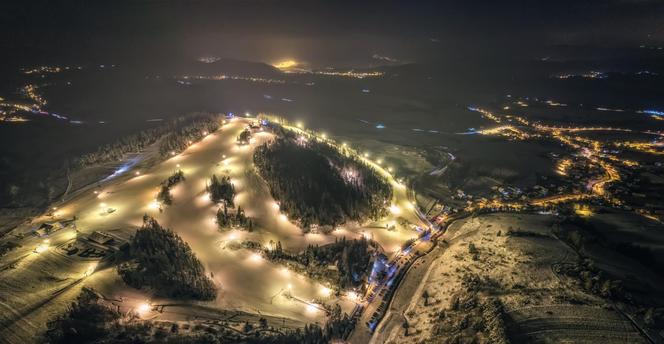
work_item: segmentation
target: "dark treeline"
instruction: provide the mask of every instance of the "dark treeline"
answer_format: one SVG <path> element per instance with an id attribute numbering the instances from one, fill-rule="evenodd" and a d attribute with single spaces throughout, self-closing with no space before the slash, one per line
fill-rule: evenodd
<path id="1" fill-rule="evenodd" d="M 369 166 L 357 159 L 344 156 L 328 144 L 311 140 L 306 141 L 287 131 L 281 131 L 278 138 L 257 148 L 253 159 L 260 173 L 269 185 L 273 197 L 279 201 L 282 210 L 290 217 L 300 221 L 304 228 L 314 225 L 337 225 L 349 220 L 360 221 L 367 218 L 376 220 L 385 215 L 387 202 L 391 199 L 392 191 L 388 183 L 384 180 Z"/>
<path id="2" fill-rule="evenodd" d="M 157 196 L 157 200 L 164 204 L 168 205 L 172 205 L 172 197 L 170 193 L 170 189 L 178 183 L 185 180 L 184 174 L 182 170 L 178 170 L 171 175 L 168 179 L 162 182 L 160 191 Z"/>
<path id="3" fill-rule="evenodd" d="M 257 324 L 246 322 L 243 331 L 234 330 L 226 323 L 205 327 L 194 325 L 193 330 L 181 333 L 179 324 L 165 324 L 139 319 L 131 315 L 124 315 L 115 308 L 103 301 L 97 293 L 90 289 L 84 288 L 78 298 L 71 304 L 66 312 L 48 323 L 43 342 L 55 344 L 88 343 L 118 343 L 122 344 L 151 343 L 203 344 L 214 343 L 284 344 L 298 343 L 307 344 L 326 344 L 336 339 L 347 338 L 354 326 L 354 320 L 346 314 L 342 314 L 340 307 L 334 307 L 329 319 L 323 327 L 313 324 L 307 325 L 302 329 L 273 329 L 265 318 L 260 318 Z"/>
<path id="4" fill-rule="evenodd" d="M 210 182 L 207 186 L 206 190 L 210 193 L 210 199 L 215 203 L 222 203 L 222 202 L 226 205 L 233 207 L 234 203 L 235 190 L 234 186 L 231 182 L 229 176 L 223 176 L 219 178 L 215 175 L 213 175 L 210 180 Z"/>
<path id="5" fill-rule="evenodd" d="M 188 145 L 190 140 L 191 142 L 199 140 L 204 136 L 202 132 L 213 132 L 219 128 L 221 119 L 220 115 L 198 113 L 192 115 L 177 117 L 157 127 L 144 130 L 138 133 L 124 137 L 112 143 L 104 145 L 94 152 L 83 155 L 75 160 L 76 165 L 83 167 L 101 163 L 120 161 L 129 153 L 136 153 L 140 152 L 148 146 L 162 139 L 159 147 L 159 151 L 162 157 L 166 156 L 173 151 L 179 152 L 185 149 Z"/>
<path id="6" fill-rule="evenodd" d="M 366 275 L 368 271 L 372 253 L 369 242 L 363 237 L 356 240 L 346 240 L 345 237 L 330 244 L 322 246 L 308 246 L 306 250 L 298 254 L 290 254 L 283 250 L 281 242 L 277 242 L 271 250 L 266 250 L 266 255 L 268 259 L 281 262 L 317 280 L 324 280 L 335 284 L 340 288 L 345 288 L 358 286 Z M 333 263 L 338 270 L 328 269 Z"/>
<path id="7" fill-rule="evenodd" d="M 118 266 L 118 272 L 126 283 L 131 286 L 139 289 L 145 287 L 153 289 L 156 294 L 160 296 L 189 299 L 210 300 L 214 299 L 216 295 L 214 284 L 205 274 L 204 268 L 187 243 L 171 230 L 161 227 L 157 221 L 153 218 L 145 216 L 143 226 L 138 229 L 127 247 L 123 248 L 122 257 L 127 260 Z"/>

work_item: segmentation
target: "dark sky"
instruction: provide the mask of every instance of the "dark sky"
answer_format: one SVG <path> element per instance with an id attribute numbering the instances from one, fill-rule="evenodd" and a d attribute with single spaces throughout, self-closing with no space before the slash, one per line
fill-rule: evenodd
<path id="1" fill-rule="evenodd" d="M 443 54 L 493 54 L 506 49 L 515 54 L 538 54 L 549 46 L 564 45 L 598 48 L 631 47 L 664 41 L 664 3 L 660 1 L 466 1 L 444 2 L 406 1 L 400 2 L 378 1 L 360 2 L 308 1 L 129 1 L 3 2 L 0 6 L 0 45 L 6 65 L 80 60 L 102 61 L 110 59 L 126 61 L 151 61 L 159 57 L 188 57 L 210 54 L 233 58 L 266 61 L 288 57 L 296 57 L 318 65 L 355 63 L 361 54 L 363 59 L 372 52 L 408 61 L 439 58 L 431 49 Z M 432 48 L 426 44 L 432 37 L 439 42 Z"/>

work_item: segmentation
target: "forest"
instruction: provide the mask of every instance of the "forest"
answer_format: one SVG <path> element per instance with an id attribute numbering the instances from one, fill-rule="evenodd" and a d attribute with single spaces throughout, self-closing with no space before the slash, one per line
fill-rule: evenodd
<path id="1" fill-rule="evenodd" d="M 184 332 L 177 323 L 154 322 L 138 318 L 133 314 L 124 314 L 108 303 L 95 291 L 86 287 L 75 301 L 68 307 L 67 311 L 48 323 L 43 342 L 55 344 L 88 343 L 174 343 L 182 344 L 227 343 L 268 344 L 289 344 L 293 343 L 312 344 L 323 344 L 348 337 L 356 322 L 346 314 L 342 314 L 340 307 L 334 307 L 327 322 L 323 325 L 311 324 L 301 329 L 282 329 L 271 327 L 267 320 L 261 317 L 256 323 L 245 322 L 241 332 L 231 327 L 229 323 L 223 322 L 208 326 L 194 325 L 191 331 Z"/>
<path id="2" fill-rule="evenodd" d="M 392 190 L 389 184 L 373 169 L 360 160 L 353 157 L 343 155 L 333 147 L 323 142 L 296 136 L 294 133 L 282 130 L 274 141 L 259 146 L 254 155 L 254 162 L 260 174 L 270 186 L 272 196 L 279 201 L 281 209 L 290 218 L 299 222 L 302 227 L 306 229 L 314 225 L 335 226 L 348 221 L 377 220 L 386 214 L 386 207 L 392 196 Z"/>
<path id="3" fill-rule="evenodd" d="M 95 151 L 81 156 L 74 160 L 77 166 L 84 167 L 102 163 L 121 161 L 127 154 L 134 153 L 138 153 L 161 139 L 159 146 L 160 156 L 165 157 L 174 152 L 179 152 L 188 147 L 190 141 L 193 142 L 200 140 L 205 136 L 204 133 L 209 133 L 217 130 L 220 126 L 222 116 L 218 115 L 203 113 L 196 113 L 186 116 L 182 116 L 172 119 L 157 127 L 146 129 L 135 134 L 124 137 L 114 142 L 102 146 Z"/>
<path id="4" fill-rule="evenodd" d="M 120 258 L 125 261 L 118 266 L 118 272 L 122 278 L 128 285 L 140 289 L 146 287 L 151 289 L 159 296 L 184 299 L 213 300 L 216 296 L 216 290 L 212 281 L 207 277 L 203 267 L 187 243 L 182 240 L 178 235 L 169 229 L 164 228 L 153 218 L 145 215 L 142 227 L 138 229 L 127 247 L 123 247 Z"/>
<path id="5" fill-rule="evenodd" d="M 298 254 L 291 254 L 283 250 L 281 242 L 275 243 L 271 249 L 265 251 L 265 255 L 270 260 L 283 263 L 293 269 L 306 274 L 313 279 L 327 281 L 337 286 L 341 289 L 359 286 L 368 272 L 373 251 L 370 242 L 363 237 L 359 239 L 347 240 L 344 236 L 341 240 L 337 240 L 333 243 L 322 246 L 308 246 L 306 250 Z M 327 267 L 334 264 L 337 270 L 332 270 Z"/>

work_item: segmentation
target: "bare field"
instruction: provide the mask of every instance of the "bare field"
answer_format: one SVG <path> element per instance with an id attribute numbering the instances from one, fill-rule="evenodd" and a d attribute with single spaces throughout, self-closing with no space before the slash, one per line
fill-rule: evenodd
<path id="1" fill-rule="evenodd" d="M 582 290 L 573 279 L 554 273 L 556 265 L 576 261 L 576 253 L 552 234 L 555 223 L 552 217 L 536 215 L 493 214 L 465 219 L 453 224 L 445 235 L 444 249 L 433 251 L 437 256 L 426 259 L 435 259 L 428 274 L 415 291 L 407 294 L 413 295 L 407 307 L 399 309 L 396 298 L 392 306 L 392 313 L 402 313 L 404 321 L 386 323 L 378 342 L 397 343 L 464 343 L 468 342 L 499 343 L 522 343 L 637 343 L 645 341 L 630 321 L 603 299 Z"/>

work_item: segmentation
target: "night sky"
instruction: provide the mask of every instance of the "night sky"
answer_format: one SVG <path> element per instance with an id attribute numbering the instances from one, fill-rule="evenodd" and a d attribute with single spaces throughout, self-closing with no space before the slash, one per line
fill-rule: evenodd
<path id="1" fill-rule="evenodd" d="M 222 54 L 227 57 L 263 61 L 292 56 L 297 56 L 316 65 L 366 63 L 366 50 L 404 61 L 420 62 L 480 55 L 489 59 L 503 56 L 506 51 L 513 55 L 526 56 L 540 54 L 552 47 L 566 45 L 589 48 L 589 52 L 578 49 L 577 54 L 600 55 L 610 48 L 626 48 L 664 40 L 664 3 L 657 1 L 477 1 L 442 4 L 438 2 L 377 2 L 269 1 L 224 1 L 214 2 L 192 1 L 170 2 L 152 1 L 112 2 L 69 1 L 61 4 L 44 2 L 4 2 L 0 7 L 0 47 L 6 67 L 38 63 L 52 63 L 58 60 L 89 60 L 113 58 L 135 61 L 151 61 L 155 56 L 186 57 L 207 54 Z"/>

